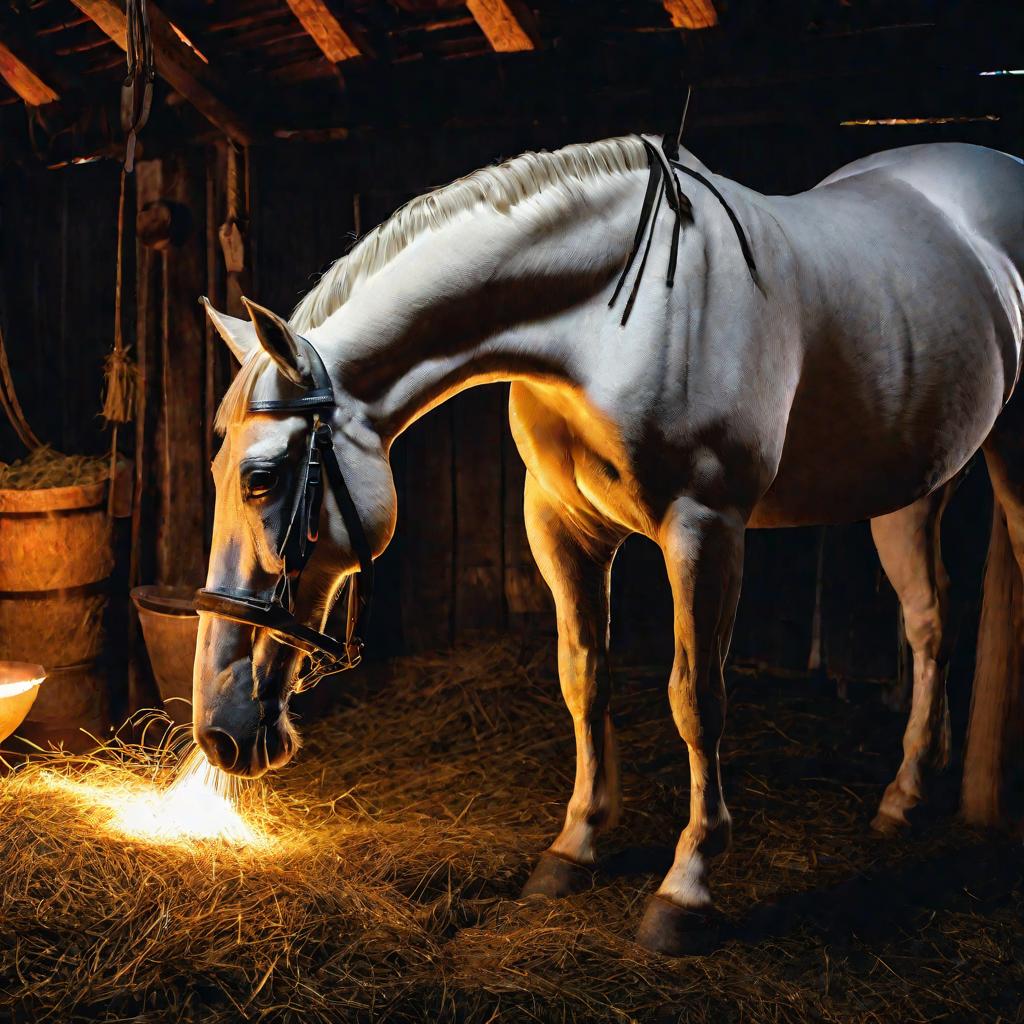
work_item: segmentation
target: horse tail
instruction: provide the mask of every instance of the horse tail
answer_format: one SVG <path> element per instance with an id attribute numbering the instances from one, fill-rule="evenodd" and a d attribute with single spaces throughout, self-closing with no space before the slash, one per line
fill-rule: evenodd
<path id="1" fill-rule="evenodd" d="M 1004 504 L 1000 499 L 997 485 L 984 579 L 973 688 L 964 765 L 961 808 L 964 819 L 972 825 L 994 827 L 1020 816 L 1023 791 L 1022 762 L 1024 739 L 1024 587 L 1022 574 L 1011 545 Z"/>

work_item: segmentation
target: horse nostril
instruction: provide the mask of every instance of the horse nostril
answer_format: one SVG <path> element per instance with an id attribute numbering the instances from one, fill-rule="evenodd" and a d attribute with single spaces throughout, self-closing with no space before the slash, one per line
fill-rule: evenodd
<path id="1" fill-rule="evenodd" d="M 210 762 L 217 767 L 229 769 L 235 765 L 239 756 L 239 748 L 237 743 L 231 735 L 223 730 L 213 727 L 208 727 L 199 732 L 199 743 Z"/>

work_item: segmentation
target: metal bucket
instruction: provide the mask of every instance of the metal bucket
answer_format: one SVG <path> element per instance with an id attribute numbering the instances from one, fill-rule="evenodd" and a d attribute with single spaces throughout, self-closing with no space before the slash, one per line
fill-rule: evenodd
<path id="1" fill-rule="evenodd" d="M 28 490 L 0 489 L 0 653 L 0 658 L 42 664 L 50 680 L 39 692 L 26 719 L 49 730 L 85 730 L 99 737 L 109 724 L 108 680 L 98 663 L 104 645 L 103 620 L 107 602 L 107 580 L 114 566 L 111 521 L 106 511 L 108 483 L 104 481 L 95 484 Z"/>
<path id="2" fill-rule="evenodd" d="M 45 677 L 45 672 L 42 665 L 10 661 L 0 661 L 0 742 L 4 741 L 21 725 L 36 699 Z"/>
<path id="3" fill-rule="evenodd" d="M 134 588 L 130 593 L 138 612 L 154 676 L 167 713 L 176 723 L 187 724 L 192 722 L 192 679 L 199 620 L 193 606 L 194 590 L 188 588 L 152 585 Z"/>

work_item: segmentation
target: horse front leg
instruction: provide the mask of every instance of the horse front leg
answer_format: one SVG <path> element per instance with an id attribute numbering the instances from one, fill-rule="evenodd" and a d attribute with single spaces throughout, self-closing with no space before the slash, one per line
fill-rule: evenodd
<path id="1" fill-rule="evenodd" d="M 690 772 L 690 818 L 680 837 L 671 869 L 648 904 L 638 932 L 638 942 L 654 951 L 675 955 L 691 951 L 695 942 L 702 946 L 713 907 L 708 878 L 711 860 L 728 850 L 731 839 L 731 820 L 723 798 L 719 760 L 719 743 L 724 727 L 726 702 L 722 667 L 728 651 L 742 576 L 744 524 L 738 515 L 713 511 L 686 497 L 675 502 L 662 527 L 661 542 L 673 595 L 674 607 L 675 656 L 669 686 L 669 695 L 673 718 L 688 751 Z"/>
<path id="2" fill-rule="evenodd" d="M 538 893 L 558 898 L 589 884 L 596 859 L 597 834 L 617 824 L 620 807 L 618 765 L 609 709 L 611 677 L 608 659 L 610 570 L 619 539 L 601 530 L 585 533 L 568 523 L 562 509 L 555 505 L 532 476 L 527 474 L 525 497 L 525 519 L 532 552 L 555 601 L 558 635 L 558 670 L 562 693 L 573 720 L 577 748 L 575 783 L 561 832 L 539 861 L 523 890 L 523 896 Z"/>

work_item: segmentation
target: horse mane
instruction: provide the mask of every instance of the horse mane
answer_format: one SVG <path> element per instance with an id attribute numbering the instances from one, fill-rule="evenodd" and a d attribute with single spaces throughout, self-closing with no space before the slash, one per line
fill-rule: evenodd
<path id="1" fill-rule="evenodd" d="M 407 203 L 355 245 L 351 252 L 331 265 L 294 310 L 289 324 L 301 333 L 319 326 L 346 302 L 357 283 L 380 271 L 415 240 L 428 231 L 443 227 L 461 214 L 482 205 L 502 213 L 550 188 L 568 190 L 591 178 L 624 173 L 647 167 L 647 156 L 642 140 L 636 135 L 566 146 L 553 152 L 528 152 L 497 165 L 482 168 Z"/>
<path id="2" fill-rule="evenodd" d="M 380 271 L 421 235 L 449 224 L 461 214 L 482 206 L 507 215 L 518 205 L 548 190 L 571 195 L 585 181 L 646 168 L 649 160 L 641 138 L 634 135 L 571 145 L 555 151 L 528 152 L 497 165 L 482 168 L 410 201 L 354 245 L 350 252 L 333 263 L 291 314 L 290 325 L 301 334 L 318 327 L 347 301 L 357 284 Z M 248 356 L 228 390 L 217 412 L 215 427 L 222 435 L 229 425 L 244 418 L 255 383 L 272 361 L 259 347 Z"/>

